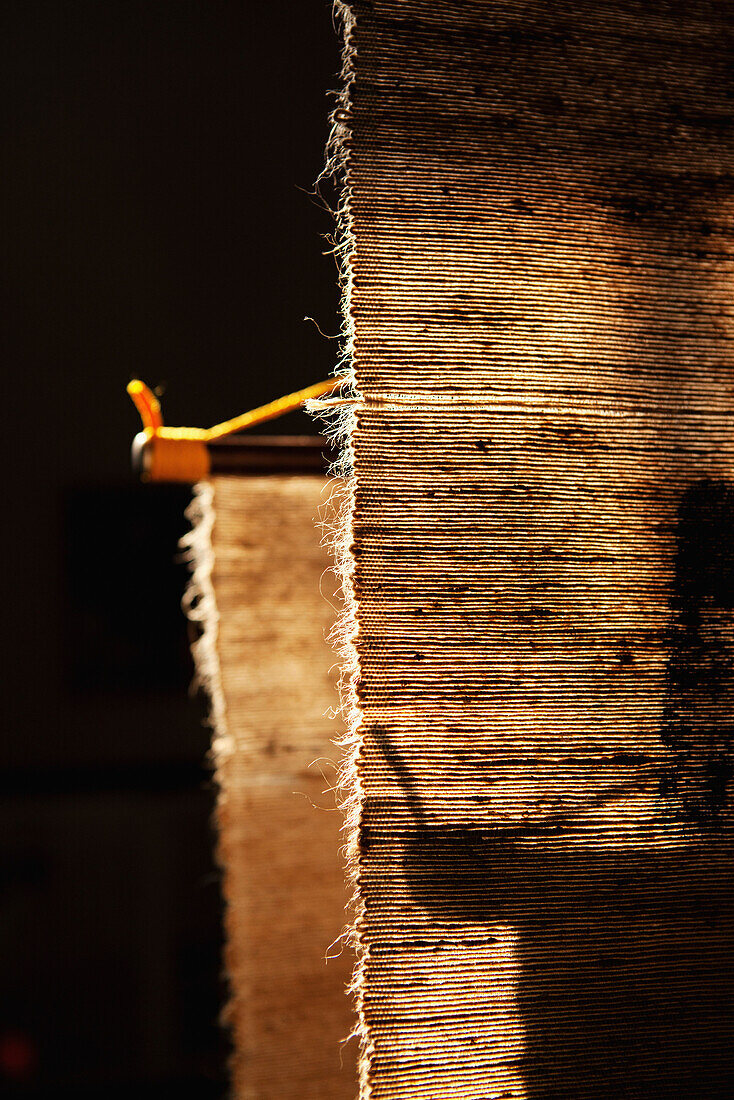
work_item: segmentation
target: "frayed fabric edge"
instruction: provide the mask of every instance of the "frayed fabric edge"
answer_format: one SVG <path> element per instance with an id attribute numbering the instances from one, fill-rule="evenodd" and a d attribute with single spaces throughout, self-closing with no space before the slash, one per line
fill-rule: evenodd
<path id="1" fill-rule="evenodd" d="M 342 43 L 341 87 L 332 116 L 324 168 L 317 183 L 329 178 L 340 195 L 336 210 L 332 211 L 335 221 L 334 252 L 338 266 L 341 295 L 342 333 L 341 353 L 335 372 L 341 383 L 341 401 L 312 401 L 306 408 L 319 418 L 338 455 L 330 473 L 336 479 L 323 524 L 323 542 L 330 550 L 342 595 L 342 610 L 329 638 L 339 658 L 340 717 L 346 732 L 338 742 L 343 754 L 337 784 L 338 803 L 344 815 L 344 854 L 347 878 L 351 888 L 351 921 L 345 933 L 345 941 L 355 954 L 356 961 L 348 993 L 354 998 L 357 1019 L 348 1039 L 356 1038 L 359 1044 L 359 1070 L 360 1100 L 369 1100 L 372 1095 L 371 1068 L 373 1048 L 365 1014 L 364 989 L 369 950 L 364 938 L 364 905 L 359 886 L 361 850 L 360 838 L 364 797 L 362 770 L 362 714 L 358 697 L 360 669 L 357 645 L 359 610 L 354 588 L 353 521 L 355 486 L 353 437 L 360 400 L 354 373 L 354 323 L 352 315 L 353 261 L 356 246 L 351 211 L 351 186 L 349 165 L 351 90 L 355 77 L 355 13 L 345 0 L 333 0 L 334 19 L 340 30 Z"/>
<path id="2" fill-rule="evenodd" d="M 191 575 L 183 600 L 183 609 L 188 618 L 200 628 L 200 634 L 191 647 L 196 673 L 194 687 L 200 687 L 208 696 L 210 703 L 209 721 L 213 731 L 211 751 L 212 761 L 217 768 L 233 751 L 234 745 L 228 729 L 225 697 L 222 685 L 218 651 L 219 616 L 212 576 L 215 557 L 212 542 L 215 521 L 214 488 L 210 482 L 199 482 L 193 489 L 193 498 L 185 513 L 191 525 L 190 531 L 182 537 L 180 544 L 185 561 L 189 564 Z"/>
<path id="3" fill-rule="evenodd" d="M 193 487 L 193 497 L 185 514 L 192 528 L 180 541 L 184 559 L 190 567 L 191 575 L 182 603 L 185 614 L 200 629 L 200 636 L 190 645 L 195 667 L 195 679 L 192 687 L 202 689 L 209 698 L 208 723 L 212 729 L 212 740 L 209 755 L 210 764 L 214 770 L 217 802 L 215 813 L 217 839 L 215 857 L 224 875 L 234 855 L 226 843 L 227 825 L 227 809 L 222 770 L 234 754 L 235 742 L 229 730 L 225 697 L 222 682 L 218 648 L 219 630 L 219 616 L 213 579 L 215 559 L 213 537 L 216 515 L 214 486 L 209 482 L 200 482 Z M 237 971 L 238 963 L 230 930 L 231 913 L 225 890 L 225 940 L 223 959 L 225 971 L 229 976 L 227 997 L 220 1014 L 221 1025 L 233 1032 L 238 1009 L 236 988 L 232 977 Z M 237 1051 L 234 1047 L 230 1053 L 229 1062 L 232 1079 L 236 1081 L 238 1062 Z"/>

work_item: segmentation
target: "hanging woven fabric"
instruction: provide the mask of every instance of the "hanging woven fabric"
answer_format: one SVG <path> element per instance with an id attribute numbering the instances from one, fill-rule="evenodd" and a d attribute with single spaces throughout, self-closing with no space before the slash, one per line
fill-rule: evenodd
<path id="1" fill-rule="evenodd" d="M 734 6 L 730 3 L 356 0 L 344 7 L 347 88 L 336 118 L 332 161 L 347 172 L 341 218 L 354 383 L 360 396 L 347 432 L 354 460 L 354 512 L 344 538 L 356 606 L 345 633 L 352 641 L 352 854 L 357 878 L 362 1097 L 377 1100 L 730 1096 L 732 1068 L 732 737 L 734 718 L 734 396 L 732 389 L 734 157 Z"/>

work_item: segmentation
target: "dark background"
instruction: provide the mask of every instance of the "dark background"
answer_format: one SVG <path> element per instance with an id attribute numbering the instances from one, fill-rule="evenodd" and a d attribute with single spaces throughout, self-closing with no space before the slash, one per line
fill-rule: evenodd
<path id="1" fill-rule="evenodd" d="M 308 194 L 321 168 L 340 60 L 329 0 L 253 4 L 243 0 L 68 0 L 59 3 L 5 2 L 0 9 L 0 102 L 3 111 L 2 254 L 4 347 L 3 724 L 0 757 L 0 1096 L 146 1096 L 169 1084 L 191 1097 L 219 1096 L 225 1089 L 226 1041 L 216 1021 L 223 998 L 219 939 L 220 901 L 210 825 L 213 795 L 204 759 L 208 741 L 203 702 L 191 696 L 186 627 L 179 605 L 186 569 L 176 558 L 188 490 L 136 485 L 129 470 L 129 444 L 140 423 L 124 389 L 134 375 L 161 388 L 166 422 L 207 426 L 331 373 L 338 351 L 304 317 L 310 314 L 329 335 L 338 331 L 336 269 L 323 238 L 332 220 Z M 301 414 L 269 430 L 315 431 Z"/>

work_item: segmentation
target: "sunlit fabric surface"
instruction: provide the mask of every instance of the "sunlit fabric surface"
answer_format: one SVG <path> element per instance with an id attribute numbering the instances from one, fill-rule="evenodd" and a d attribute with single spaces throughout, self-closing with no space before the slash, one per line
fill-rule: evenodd
<path id="1" fill-rule="evenodd" d="M 357 0 L 346 9 L 350 104 L 337 117 L 349 170 L 344 223 L 354 370 L 360 398 L 352 438 L 356 493 L 352 527 L 359 754 L 353 780 L 361 802 L 357 845 L 361 939 L 362 1096 L 383 1100 L 719 1097 L 732 1095 L 732 734 L 734 730 L 734 4 L 693 0 L 546 3 L 538 0 Z"/>
<path id="2" fill-rule="evenodd" d="M 335 617 L 333 587 L 317 523 L 327 510 L 326 479 L 317 476 L 217 477 L 199 486 L 191 514 L 195 525 L 188 542 L 193 561 L 192 616 L 200 620 L 205 632 L 195 647 L 198 671 L 212 695 L 213 749 L 218 795 L 217 823 L 226 907 L 226 967 L 230 998 L 227 1014 L 233 1045 L 233 1094 L 236 1100 L 353 1100 L 357 1089 L 353 1050 L 341 1046 L 353 1026 L 346 990 L 352 961 L 332 945 L 344 930 L 346 893 L 340 848 L 342 820 L 333 795 L 336 727 L 326 713 L 337 704 L 332 668 L 335 656 L 325 640 Z"/>

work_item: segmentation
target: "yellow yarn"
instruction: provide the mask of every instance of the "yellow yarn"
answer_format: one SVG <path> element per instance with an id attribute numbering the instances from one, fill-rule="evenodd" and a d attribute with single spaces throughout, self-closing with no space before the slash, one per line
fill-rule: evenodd
<path id="1" fill-rule="evenodd" d="M 193 482 L 207 478 L 210 470 L 210 457 L 206 446 L 208 442 L 251 427 L 299 408 L 307 401 L 333 391 L 340 382 L 334 378 L 305 388 L 207 429 L 184 427 L 164 427 L 160 403 L 150 389 L 138 378 L 128 383 L 127 390 L 140 414 L 146 443 L 146 479 L 156 481 L 174 481 Z"/>

